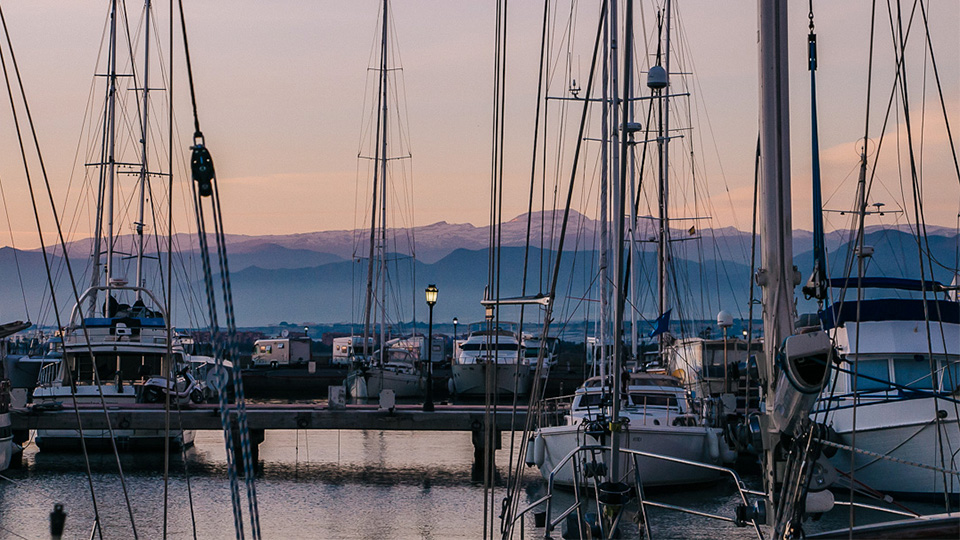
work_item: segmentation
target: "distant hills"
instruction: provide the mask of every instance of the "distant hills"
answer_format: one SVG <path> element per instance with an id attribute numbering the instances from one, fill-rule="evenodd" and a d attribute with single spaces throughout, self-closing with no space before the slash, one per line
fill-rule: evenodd
<path id="1" fill-rule="evenodd" d="M 238 325 L 263 326 L 285 321 L 295 323 L 362 323 L 369 234 L 362 231 L 343 230 L 268 236 L 228 235 L 227 241 Z M 423 289 L 432 282 L 441 290 L 434 320 L 447 322 L 456 316 L 464 323 L 483 318 L 480 302 L 487 284 L 489 231 L 487 227 L 439 222 L 406 232 L 390 231 L 386 310 L 388 321 L 426 320 Z M 750 276 L 750 233 L 731 228 L 671 230 L 673 256 L 671 297 L 678 301 L 674 317 L 711 319 L 722 308 L 741 318 L 747 317 Z M 557 324 L 582 321 L 587 311 L 596 314 L 599 223 L 572 211 L 567 239 L 558 289 Z M 5 321 L 29 317 L 45 324 L 55 324 L 41 252 L 1 248 L 0 253 L 0 308 Z M 175 261 L 175 323 L 181 327 L 202 325 L 205 307 L 196 238 L 181 233 L 175 240 L 180 249 Z M 919 277 L 918 242 L 908 230 L 869 228 L 866 243 L 876 248 L 867 274 L 904 277 Z M 547 291 L 563 214 L 530 214 L 531 229 L 526 293 Z M 502 224 L 500 296 L 521 295 L 528 215 L 521 215 Z M 656 259 L 652 220 L 640 220 L 648 226 L 635 234 L 640 256 L 635 262 L 639 283 L 636 309 L 645 319 L 655 319 Z M 928 227 L 928 239 L 935 278 L 949 283 L 957 260 L 958 238 L 952 229 Z M 62 257 L 51 253 L 50 264 L 54 271 L 59 311 L 66 316 L 74 303 Z M 90 240 L 81 240 L 67 246 L 81 290 L 89 281 Z M 796 265 L 806 279 L 812 265 L 812 233 L 796 230 L 793 236 Z M 827 241 L 832 266 L 840 271 L 847 246 L 844 233 L 831 233 Z M 157 278 L 162 257 L 150 260 L 147 281 Z M 800 311 L 811 311 L 814 305 L 801 301 Z M 412 240 L 416 246 L 416 261 L 410 257 Z M 929 260 L 923 266 L 929 272 Z"/>

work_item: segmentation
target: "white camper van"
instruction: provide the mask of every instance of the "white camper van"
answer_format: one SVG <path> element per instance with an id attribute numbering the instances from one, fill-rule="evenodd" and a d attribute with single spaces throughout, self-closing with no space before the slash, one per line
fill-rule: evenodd
<path id="1" fill-rule="evenodd" d="M 355 356 L 362 356 L 364 352 L 363 341 L 363 336 L 347 336 L 343 337 L 334 338 L 331 363 L 342 365 L 351 363 Z M 368 349 L 371 355 L 374 350 L 374 342 L 373 338 L 368 338 Z"/>
<path id="2" fill-rule="evenodd" d="M 260 339 L 255 342 L 252 360 L 255 367 L 273 367 L 306 364 L 311 358 L 311 338 L 304 336 L 291 336 L 285 329 L 279 338 Z"/>

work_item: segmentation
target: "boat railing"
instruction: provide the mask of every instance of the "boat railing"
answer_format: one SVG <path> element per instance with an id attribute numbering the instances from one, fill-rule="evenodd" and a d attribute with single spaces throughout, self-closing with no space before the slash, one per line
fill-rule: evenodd
<path id="1" fill-rule="evenodd" d="M 91 298 L 96 299 L 98 292 L 104 292 L 109 296 L 111 292 L 121 290 L 126 291 L 130 291 L 147 296 L 152 301 L 154 306 L 163 306 L 150 290 L 144 287 L 139 287 L 135 286 L 111 284 L 112 285 L 102 285 L 90 287 L 84 291 L 72 309 L 69 321 L 71 326 L 80 326 L 80 320 L 82 306 Z M 163 313 L 165 321 L 166 316 Z"/>
<path id="2" fill-rule="evenodd" d="M 618 451 L 623 455 L 629 455 L 632 462 L 632 470 L 626 471 L 623 478 L 627 479 L 632 472 L 634 477 L 639 510 L 642 514 L 640 522 L 644 528 L 645 538 L 652 538 L 646 513 L 648 507 L 665 509 L 732 523 L 739 527 L 753 526 L 758 538 L 764 538 L 756 519 L 752 518 L 758 514 L 747 498 L 747 494 L 764 496 L 763 494 L 748 490 L 738 474 L 729 468 L 685 459 L 626 448 L 622 448 Z M 665 461 L 712 470 L 732 478 L 741 502 L 734 517 L 714 514 L 680 506 L 646 499 L 643 493 L 642 472 L 639 461 L 640 457 Z M 574 502 L 552 519 L 553 503 L 556 476 L 561 469 L 569 463 L 574 469 L 574 484 L 579 485 L 580 472 L 579 461 L 573 458 L 582 453 L 609 452 L 612 447 L 605 445 L 583 445 L 574 449 L 564 456 L 550 472 L 548 478 L 546 495 L 519 510 L 513 518 L 512 524 L 537 507 L 545 504 L 544 538 L 549 538 L 552 530 L 571 514 L 576 511 L 581 520 L 580 511 L 589 501 L 581 498 L 579 489 L 574 489 Z M 601 515 L 598 501 L 597 515 Z"/>
<path id="3" fill-rule="evenodd" d="M 48 387 L 53 386 L 54 382 L 59 380 L 60 362 L 55 362 L 53 363 L 48 363 L 40 368 L 37 381 L 37 387 Z"/>
<path id="4" fill-rule="evenodd" d="M 572 402 L 576 395 L 569 395 L 546 398 L 540 401 L 537 419 L 539 426 L 555 426 L 564 424 L 566 416 L 570 414 L 571 410 Z"/>

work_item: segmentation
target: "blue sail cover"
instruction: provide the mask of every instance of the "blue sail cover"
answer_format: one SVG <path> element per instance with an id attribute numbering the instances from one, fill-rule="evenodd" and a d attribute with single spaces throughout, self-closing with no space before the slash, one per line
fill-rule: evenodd
<path id="1" fill-rule="evenodd" d="M 824 329 L 828 329 L 840 326 L 849 321 L 858 322 L 897 321 L 925 321 L 928 317 L 931 322 L 938 322 L 960 324 L 960 303 L 944 300 L 926 300 L 926 309 L 922 299 L 888 298 L 856 301 L 848 300 L 840 304 L 834 304 L 818 313 Z"/>

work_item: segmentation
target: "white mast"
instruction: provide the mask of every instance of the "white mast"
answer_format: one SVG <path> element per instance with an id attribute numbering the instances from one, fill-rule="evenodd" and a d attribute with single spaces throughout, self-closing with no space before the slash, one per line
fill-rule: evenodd
<path id="1" fill-rule="evenodd" d="M 795 308 L 794 303 L 794 288 L 800 281 L 798 272 L 793 265 L 791 212 L 788 77 L 787 0 L 759 0 L 760 123 L 761 161 L 760 225 L 762 266 L 757 272 L 757 282 L 761 286 L 763 299 L 764 361 L 759 363 L 759 374 L 766 391 L 765 410 L 767 420 L 773 414 L 776 352 L 782 341 L 793 333 Z M 779 439 L 779 430 L 768 420 L 763 425 L 765 477 L 765 484 L 772 508 L 775 480 L 773 449 Z"/>
<path id="2" fill-rule="evenodd" d="M 607 369 L 606 363 L 610 352 L 606 340 L 609 329 L 610 277 L 608 256 L 609 246 L 609 221 L 608 202 L 610 129 L 609 114 L 609 84 L 610 54 L 604 54 L 602 68 L 601 150 L 600 209 L 600 273 L 601 287 L 600 308 L 598 322 L 598 329 L 600 356 L 598 364 L 599 373 L 602 381 L 606 381 Z M 607 11 L 604 26 L 604 36 L 605 50 L 609 47 L 611 23 L 609 11 Z"/>
<path id="3" fill-rule="evenodd" d="M 112 0 L 111 7 L 109 69 L 108 82 L 109 86 L 107 108 L 107 162 L 108 172 L 105 184 L 107 193 L 106 198 L 107 230 L 106 238 L 107 244 L 105 310 L 109 303 L 113 274 L 114 240 L 114 209 L 115 155 L 115 136 L 116 82 L 117 76 L 116 71 L 117 49 L 116 45 L 117 19 L 117 0 Z"/>
<path id="4" fill-rule="evenodd" d="M 138 287 L 143 287 L 143 262 L 144 244 L 143 233 L 145 216 L 144 212 L 146 192 L 146 186 L 148 179 L 148 121 L 149 67 L 150 24 L 151 0 L 145 0 L 144 62 L 143 79 L 143 89 L 141 131 L 141 167 L 139 183 L 139 209 L 138 220 L 135 224 L 137 237 L 136 280 L 134 284 Z M 141 291 L 137 288 L 136 295 L 137 300 L 141 298 Z"/>
<path id="5" fill-rule="evenodd" d="M 384 0 L 383 7 L 381 50 L 378 99 L 380 100 L 381 116 L 378 120 L 377 127 L 378 143 L 383 146 L 375 146 L 376 150 L 375 154 L 383 153 L 377 157 L 382 161 L 374 166 L 373 190 L 372 197 L 369 253 L 367 269 L 366 292 L 363 341 L 364 361 L 370 362 L 369 348 L 369 341 L 372 334 L 371 325 L 371 315 L 373 311 L 374 294 L 373 290 L 374 282 L 374 258 L 377 253 L 377 208 L 382 205 L 378 199 L 378 180 L 380 190 L 385 193 L 386 153 L 387 71 L 386 66 L 387 56 L 388 1 Z M 382 242 L 380 256 L 381 265 L 377 268 L 383 276 L 382 258 Z M 381 339 L 383 336 L 383 321 L 381 321 Z M 385 194 L 381 196 L 385 207 Z M 384 219 L 382 213 L 380 217 L 382 223 Z M 382 176 L 380 173 L 382 167 Z"/>
<path id="6" fill-rule="evenodd" d="M 668 279 L 668 272 L 670 261 L 669 249 L 670 245 L 669 214 L 669 147 L 670 135 L 669 131 L 670 105 L 670 68 L 671 0 L 666 0 L 665 13 L 665 24 L 664 67 L 666 75 L 666 86 L 661 92 L 661 105 L 662 109 L 661 132 L 659 136 L 660 145 L 659 190 L 659 218 L 658 273 L 659 313 L 661 317 L 668 309 L 669 302 Z M 660 334 L 658 341 L 662 353 L 664 341 L 664 334 Z"/>

